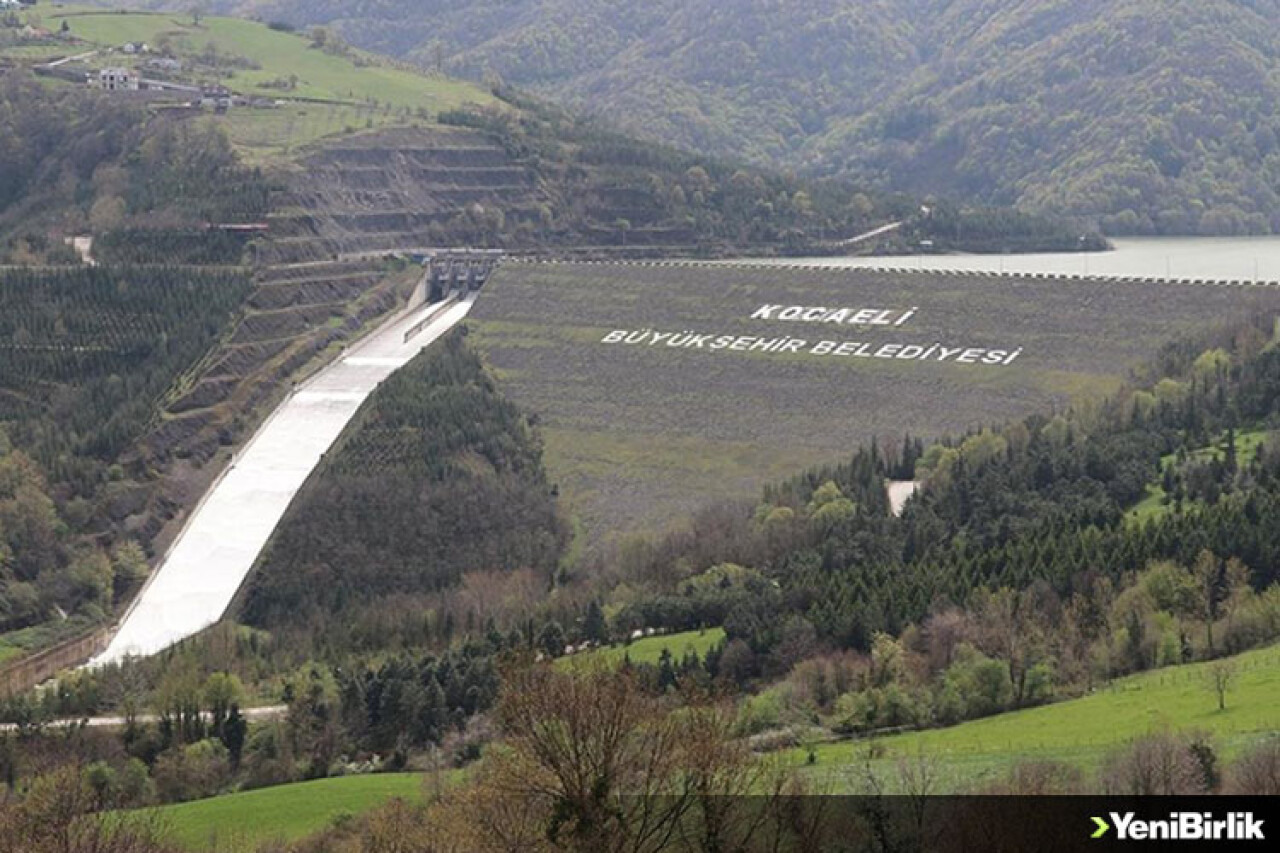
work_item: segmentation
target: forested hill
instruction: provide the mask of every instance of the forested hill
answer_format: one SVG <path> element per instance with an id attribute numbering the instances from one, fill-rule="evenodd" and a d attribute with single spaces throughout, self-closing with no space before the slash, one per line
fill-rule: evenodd
<path id="1" fill-rule="evenodd" d="M 1032 209 L 1096 217 L 1113 232 L 1218 233 L 1280 231 L 1276 190 L 1280 183 L 1280 125 L 1271 107 L 1280 95 L 1280 5 L 1270 0 L 822 0 L 783 2 L 760 0 L 409 0 L 217 0 L 213 8 L 332 27 L 352 42 L 477 78 L 495 74 L 505 81 L 607 115 L 629 130 L 704 152 L 744 156 L 757 162 L 827 172 L 846 172 L 901 191 L 945 194 Z"/>

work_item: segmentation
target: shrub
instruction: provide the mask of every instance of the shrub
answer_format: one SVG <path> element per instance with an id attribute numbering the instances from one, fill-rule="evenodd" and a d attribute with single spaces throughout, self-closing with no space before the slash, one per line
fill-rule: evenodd
<path id="1" fill-rule="evenodd" d="M 1111 795 L 1154 796 L 1190 795 L 1203 794 L 1209 792 L 1203 763 L 1193 750 L 1193 740 L 1188 737 L 1180 737 L 1167 733 L 1158 733 L 1137 739 L 1127 746 L 1111 754 L 1105 761 L 1100 780 L 1104 793 Z"/>
<path id="2" fill-rule="evenodd" d="M 226 748 L 219 740 L 207 739 L 179 748 L 174 748 L 160 756 L 155 768 L 155 783 L 160 799 L 166 802 L 180 802 L 216 794 L 226 783 L 230 774 L 229 756 Z"/>
<path id="3" fill-rule="evenodd" d="M 1228 770 L 1226 789 L 1231 794 L 1265 796 L 1280 796 L 1280 737 L 1272 736 L 1263 742 L 1246 750 Z"/>
<path id="4" fill-rule="evenodd" d="M 739 736 L 751 736 L 770 729 L 777 728 L 781 723 L 784 707 L 783 697 L 779 689 L 770 689 L 747 699 L 741 706 L 734 724 L 734 735 Z"/>

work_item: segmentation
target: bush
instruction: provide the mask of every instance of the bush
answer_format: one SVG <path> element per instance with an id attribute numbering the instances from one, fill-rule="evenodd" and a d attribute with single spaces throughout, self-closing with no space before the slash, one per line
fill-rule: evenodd
<path id="1" fill-rule="evenodd" d="M 1013 693 L 1009 667 L 1006 662 L 989 658 L 966 643 L 957 648 L 957 659 L 946 672 L 944 678 L 945 682 L 952 684 L 961 696 L 965 697 L 966 713 L 967 718 L 986 716 L 1009 708 Z"/>
<path id="2" fill-rule="evenodd" d="M 1137 739 L 1128 746 L 1111 754 L 1105 761 L 1100 779 L 1104 793 L 1111 795 L 1150 796 L 1196 795 L 1208 793 L 1210 789 L 1203 761 L 1196 752 L 1207 742 L 1187 736 L 1180 737 L 1167 733 L 1159 733 Z"/>
<path id="3" fill-rule="evenodd" d="M 890 684 L 886 687 L 869 689 L 860 692 L 845 694 L 836 703 L 836 718 L 832 727 L 836 732 L 846 734 L 917 725 L 929 718 L 925 707 L 916 696 L 897 684 Z"/>
<path id="4" fill-rule="evenodd" d="M 740 737 L 754 735 L 780 726 L 784 709 L 784 699 L 779 689 L 770 689 L 749 698 L 741 705 L 734 726 L 734 735 Z"/>
<path id="5" fill-rule="evenodd" d="M 1280 737 L 1272 736 L 1263 742 L 1246 750 L 1227 771 L 1227 793 L 1242 795 L 1269 796 L 1280 796 Z"/>
<path id="6" fill-rule="evenodd" d="M 1001 795 L 1036 796 L 1080 794 L 1083 790 L 1083 775 L 1079 768 L 1064 762 L 1049 760 L 1024 760 L 1014 764 L 1006 778 L 995 783 L 982 793 L 986 794 Z"/>
<path id="7" fill-rule="evenodd" d="M 180 748 L 176 747 L 160 756 L 154 771 L 156 788 L 161 800 L 165 802 L 181 802 L 216 794 L 227 782 L 230 775 L 230 764 L 227 749 L 219 740 L 207 739 Z"/>

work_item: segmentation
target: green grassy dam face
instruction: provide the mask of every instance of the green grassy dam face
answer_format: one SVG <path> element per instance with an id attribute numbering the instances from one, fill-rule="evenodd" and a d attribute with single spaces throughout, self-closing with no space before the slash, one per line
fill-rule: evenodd
<path id="1" fill-rule="evenodd" d="M 906 431 L 928 439 L 1107 395 L 1169 340 L 1259 312 L 1280 312 L 1280 287 L 1226 286 L 1085 279 L 727 265 L 571 264 L 511 263 L 491 278 L 470 317 L 473 339 L 509 394 L 542 422 L 550 471 L 592 542 L 635 530 L 656 530 L 717 498 L 754 498 L 763 483 L 793 475 L 806 466 L 839 459 L 873 436 L 896 445 Z"/>

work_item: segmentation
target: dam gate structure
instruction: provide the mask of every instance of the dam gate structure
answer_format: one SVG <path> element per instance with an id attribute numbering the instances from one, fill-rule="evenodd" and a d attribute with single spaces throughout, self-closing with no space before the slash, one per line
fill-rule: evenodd
<path id="1" fill-rule="evenodd" d="M 433 252 L 424 256 L 422 261 L 427 270 L 428 302 L 436 302 L 442 300 L 451 292 L 470 294 L 480 289 L 501 262 L 505 255 L 502 250 L 456 249 Z"/>

